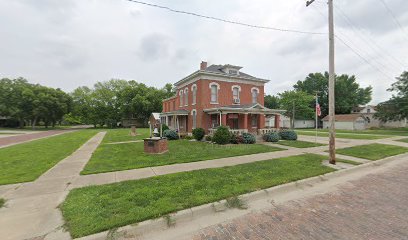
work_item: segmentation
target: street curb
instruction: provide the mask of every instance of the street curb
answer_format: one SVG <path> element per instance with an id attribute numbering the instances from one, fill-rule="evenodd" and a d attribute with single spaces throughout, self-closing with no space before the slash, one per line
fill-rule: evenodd
<path id="1" fill-rule="evenodd" d="M 167 215 L 167 217 L 163 217 L 129 225 L 118 228 L 115 232 L 119 237 L 122 234 L 138 236 L 155 231 L 165 230 L 171 228 L 177 228 L 177 225 L 182 225 L 183 222 L 189 222 L 198 218 L 209 216 L 222 212 L 226 212 L 231 209 L 225 208 L 226 200 L 220 200 L 222 201 L 202 205 L 179 211 L 175 213 Z M 253 192 L 241 195 L 239 197 L 242 201 L 246 203 L 269 198 L 281 194 L 285 194 L 289 192 L 314 186 L 315 184 L 327 181 L 372 168 L 378 167 L 395 160 L 403 156 L 408 156 L 408 153 L 388 157 L 384 159 L 370 162 L 359 165 L 346 169 L 339 170 L 321 175 L 296 181 Z M 108 234 L 113 234 L 109 231 L 105 231 L 103 232 L 79 238 L 79 240 L 104 240 L 108 238 Z"/>

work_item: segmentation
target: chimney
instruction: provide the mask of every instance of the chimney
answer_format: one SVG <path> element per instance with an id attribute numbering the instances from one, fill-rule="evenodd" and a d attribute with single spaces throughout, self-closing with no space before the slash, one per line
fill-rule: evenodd
<path id="1" fill-rule="evenodd" d="M 206 70 L 207 68 L 207 62 L 203 61 L 202 61 L 200 65 L 200 70 Z"/>

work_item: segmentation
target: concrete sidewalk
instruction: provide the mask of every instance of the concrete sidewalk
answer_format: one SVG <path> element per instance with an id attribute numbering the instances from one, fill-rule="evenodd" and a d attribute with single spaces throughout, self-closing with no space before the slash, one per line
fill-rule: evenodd
<path id="1" fill-rule="evenodd" d="M 0 209 L 0 235 L 2 240 L 21 239 L 31 239 L 35 237 L 39 239 L 70 239 L 69 233 L 63 231 L 62 227 L 64 223 L 58 207 L 63 201 L 68 193 L 67 187 L 78 177 L 80 172 L 88 161 L 94 151 L 103 139 L 105 132 L 100 132 L 83 145 L 76 151 L 49 170 L 34 182 L 19 184 L 15 184 L 10 187 L 6 186 L 1 187 L 0 197 L 7 199 L 5 207 Z"/>

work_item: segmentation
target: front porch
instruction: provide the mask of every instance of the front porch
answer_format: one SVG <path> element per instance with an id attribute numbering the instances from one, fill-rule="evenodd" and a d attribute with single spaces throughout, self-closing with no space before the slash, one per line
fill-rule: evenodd
<path id="1" fill-rule="evenodd" d="M 207 124 L 208 134 L 212 135 L 219 126 L 225 126 L 229 127 L 231 133 L 235 134 L 240 135 L 244 133 L 251 133 L 257 135 L 261 135 L 271 131 L 275 131 L 279 128 L 280 116 L 283 111 L 281 110 L 274 110 L 266 108 L 259 104 L 248 106 L 244 106 L 236 105 L 238 106 L 223 107 L 203 110 L 208 115 L 208 119 Z M 275 118 L 275 128 L 265 128 L 265 118 L 273 115 Z"/>
<path id="2" fill-rule="evenodd" d="M 188 132 L 188 111 L 184 110 L 180 110 L 176 111 L 163 113 L 160 114 L 161 122 L 165 124 L 172 130 L 174 130 L 181 134 L 189 133 Z"/>

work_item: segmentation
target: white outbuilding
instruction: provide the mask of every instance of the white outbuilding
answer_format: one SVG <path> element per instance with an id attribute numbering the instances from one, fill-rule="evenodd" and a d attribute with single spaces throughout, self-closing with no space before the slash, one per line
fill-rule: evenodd
<path id="1" fill-rule="evenodd" d="M 335 118 L 336 129 L 349 130 L 365 130 L 367 127 L 367 119 L 361 114 L 343 114 L 341 115 L 336 115 Z M 326 117 L 322 119 L 323 123 L 323 128 L 327 130 L 330 126 L 329 121 L 329 116 L 326 116 Z"/>

